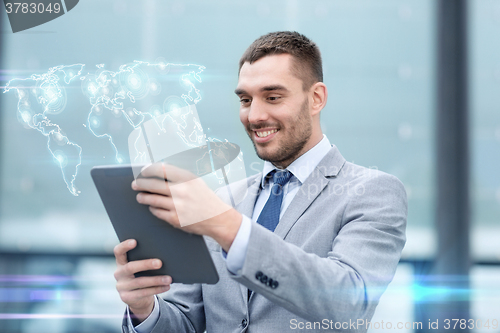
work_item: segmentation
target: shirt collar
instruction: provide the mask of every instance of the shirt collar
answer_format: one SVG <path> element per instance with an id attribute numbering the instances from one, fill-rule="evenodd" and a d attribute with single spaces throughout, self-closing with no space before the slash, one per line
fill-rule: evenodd
<path id="1" fill-rule="evenodd" d="M 324 158 L 331 148 L 331 145 L 326 135 L 323 135 L 323 139 L 317 144 L 290 164 L 287 169 L 303 184 L 322 159 Z M 266 177 L 270 172 L 276 168 L 270 161 L 264 161 L 263 176 L 261 182 L 262 189 L 264 188 L 267 177 Z"/>

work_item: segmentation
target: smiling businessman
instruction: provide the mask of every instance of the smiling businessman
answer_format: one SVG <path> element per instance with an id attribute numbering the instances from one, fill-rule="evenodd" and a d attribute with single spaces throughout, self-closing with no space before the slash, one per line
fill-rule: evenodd
<path id="1" fill-rule="evenodd" d="M 182 227 L 184 231 L 204 236 L 220 277 L 216 285 L 190 285 L 176 284 L 167 276 L 134 278 L 134 273 L 159 268 L 162 263 L 156 259 L 128 262 L 125 254 L 137 245 L 134 240 L 122 242 L 115 247 L 117 289 L 123 301 L 128 305 L 122 328 L 124 332 L 270 332 L 294 331 L 293 322 L 315 322 L 344 323 L 370 320 L 381 296 L 394 275 L 405 241 L 407 201 L 403 184 L 393 176 L 347 162 L 321 131 L 320 112 L 326 105 L 328 93 L 323 80 L 321 56 L 315 43 L 297 32 L 276 32 L 262 36 L 250 45 L 241 58 L 238 84 L 235 92 L 240 100 L 240 119 L 255 148 L 257 155 L 265 161 L 263 172 L 250 177 L 240 184 L 242 188 L 248 187 L 248 194 L 236 208 L 228 206 L 227 198 L 217 197 L 200 179 L 190 182 L 191 190 L 177 193 L 174 202 L 170 188 L 193 177 L 187 172 L 168 165 L 156 164 L 143 171 L 143 175 L 157 178 L 136 180 L 132 185 L 139 203 L 150 206 L 152 214 L 181 229 L 177 212 L 192 210 L 208 216 L 214 211 L 225 212 L 208 219 Z M 350 326 L 349 332 L 366 332 L 366 326 Z M 154 296 L 167 291 L 163 298 Z M 326 328 L 335 332 L 335 325 Z"/>

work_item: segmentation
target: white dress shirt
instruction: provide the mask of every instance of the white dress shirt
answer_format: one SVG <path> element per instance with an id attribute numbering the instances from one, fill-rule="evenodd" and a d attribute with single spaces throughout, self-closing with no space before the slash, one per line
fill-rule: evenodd
<path id="1" fill-rule="evenodd" d="M 270 172 L 277 168 L 271 163 L 265 160 L 263 171 L 263 175 L 261 185 L 262 190 L 259 195 L 256 202 L 251 219 L 244 215 L 238 232 L 230 248 L 228 253 L 221 251 L 222 255 L 226 261 L 226 266 L 229 271 L 234 274 L 239 274 L 243 266 L 245 260 L 251 229 L 251 223 L 257 223 L 257 220 L 265 205 L 270 195 L 273 182 L 272 178 L 268 180 L 265 176 Z M 280 212 L 280 219 L 294 198 L 301 186 L 319 163 L 324 158 L 331 148 L 331 145 L 327 137 L 323 134 L 323 139 L 317 144 L 290 164 L 287 169 L 293 175 L 283 189 L 284 195 Z M 130 313 L 127 306 L 128 322 L 129 329 L 134 332 L 141 333 L 147 333 L 151 332 L 159 318 L 159 306 L 157 296 L 155 296 L 155 301 L 154 308 L 149 317 L 136 327 L 133 327 L 130 317 Z"/>

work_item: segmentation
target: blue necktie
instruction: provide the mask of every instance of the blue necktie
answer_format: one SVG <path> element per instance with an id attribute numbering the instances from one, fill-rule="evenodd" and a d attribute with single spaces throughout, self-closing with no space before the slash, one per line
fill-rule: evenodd
<path id="1" fill-rule="evenodd" d="M 279 221 L 281 207 L 284 194 L 283 186 L 289 181 L 292 176 L 292 173 L 285 169 L 286 170 L 274 170 L 270 173 L 268 177 L 272 175 L 274 183 L 271 189 L 271 192 L 269 198 L 259 216 L 257 222 L 269 230 L 274 232 L 275 229 Z"/>

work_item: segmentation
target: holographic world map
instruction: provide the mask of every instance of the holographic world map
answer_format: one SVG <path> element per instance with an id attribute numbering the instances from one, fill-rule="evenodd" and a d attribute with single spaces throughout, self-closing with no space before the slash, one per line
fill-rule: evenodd
<path id="1" fill-rule="evenodd" d="M 25 128 L 38 131 L 46 140 L 48 151 L 53 158 L 54 162 L 61 170 L 63 179 L 69 192 L 77 197 L 80 192 L 75 184 L 82 161 L 82 144 L 72 138 L 71 129 L 66 128 L 57 121 L 62 117 L 79 117 L 83 111 L 85 122 L 80 125 L 87 129 L 89 134 L 103 140 L 112 147 L 114 163 L 127 163 L 128 145 L 127 140 L 116 140 L 118 129 L 129 126 L 129 133 L 138 128 L 147 121 L 164 114 L 175 113 L 183 108 L 197 104 L 202 98 L 200 92 L 196 85 L 202 82 L 200 74 L 205 70 L 204 66 L 193 64 L 177 64 L 169 63 L 160 58 L 153 63 L 138 61 L 122 65 L 116 70 L 108 70 L 103 63 L 87 69 L 85 64 L 62 65 L 50 68 L 46 73 L 32 75 L 25 78 L 16 78 L 9 81 L 4 88 L 4 93 L 14 92 L 17 98 L 17 119 Z M 72 105 L 70 95 L 78 91 L 85 96 L 90 105 Z M 189 146 L 186 138 L 185 143 Z"/>

